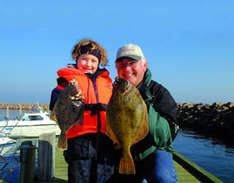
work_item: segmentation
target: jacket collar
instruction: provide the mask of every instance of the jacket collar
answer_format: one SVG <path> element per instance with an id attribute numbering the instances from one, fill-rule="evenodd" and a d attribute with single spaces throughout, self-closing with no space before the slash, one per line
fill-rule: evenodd
<path id="1" fill-rule="evenodd" d="M 93 74 L 88 74 L 90 73 L 85 74 L 92 80 L 94 80 L 99 76 L 109 76 L 109 72 L 104 68 L 100 69 L 100 68 Z"/>
<path id="2" fill-rule="evenodd" d="M 152 100 L 152 96 L 150 91 L 149 88 L 152 78 L 152 75 L 150 70 L 148 69 L 147 69 L 144 75 L 143 80 L 138 88 L 140 92 L 140 93 L 145 101 L 145 102 L 150 101 Z"/>

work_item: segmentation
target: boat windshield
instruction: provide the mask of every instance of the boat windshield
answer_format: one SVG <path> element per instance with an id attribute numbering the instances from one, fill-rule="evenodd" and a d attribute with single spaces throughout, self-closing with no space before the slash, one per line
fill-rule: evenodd
<path id="1" fill-rule="evenodd" d="M 27 120 L 32 121 L 43 120 L 43 117 L 39 115 L 27 115 L 29 116 L 25 116 L 23 119 L 23 121 Z"/>
<path id="2" fill-rule="evenodd" d="M 43 120 L 43 117 L 38 115 L 32 115 L 28 116 L 29 120 L 32 121 L 39 120 Z"/>

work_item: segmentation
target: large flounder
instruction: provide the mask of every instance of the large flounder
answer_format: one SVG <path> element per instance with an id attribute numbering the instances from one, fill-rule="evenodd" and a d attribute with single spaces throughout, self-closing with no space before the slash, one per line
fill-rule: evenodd
<path id="1" fill-rule="evenodd" d="M 84 106 L 83 97 L 79 88 L 76 80 L 71 80 L 68 85 L 60 94 L 56 102 L 51 114 L 51 119 L 57 122 L 58 126 L 60 127 L 61 131 L 60 135 L 58 139 L 57 147 L 63 149 L 67 149 L 67 146 L 66 131 L 70 128 L 75 125 L 81 125 L 83 124 L 83 120 Z"/>
<path id="2" fill-rule="evenodd" d="M 126 80 L 117 78 L 115 82 L 113 94 L 108 106 L 107 110 L 106 121 L 106 130 L 107 134 L 117 145 L 117 147 L 122 148 L 122 156 L 120 160 L 119 169 L 119 173 L 124 174 L 134 174 L 136 173 L 133 159 L 131 155 L 130 148 L 131 146 L 144 138 L 147 134 L 149 130 L 148 125 L 148 116 L 147 109 L 146 105 L 137 88 L 132 85 L 131 83 Z"/>

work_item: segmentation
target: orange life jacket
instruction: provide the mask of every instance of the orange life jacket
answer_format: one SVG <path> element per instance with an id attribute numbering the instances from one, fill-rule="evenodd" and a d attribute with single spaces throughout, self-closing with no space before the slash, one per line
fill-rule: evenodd
<path id="1" fill-rule="evenodd" d="M 65 78 L 69 83 L 71 79 L 76 79 L 78 83 L 78 87 L 81 89 L 85 99 L 85 106 L 86 104 L 83 121 L 83 125 L 75 125 L 68 130 L 66 134 L 67 139 L 68 138 L 73 138 L 77 136 L 89 133 L 96 133 L 99 131 L 105 134 L 106 132 L 105 127 L 106 111 L 103 109 L 97 109 L 101 106 L 107 106 L 108 103 L 112 94 L 113 87 L 111 78 L 109 77 L 109 73 L 107 70 L 98 75 L 95 81 L 93 83 L 92 81 L 88 76 L 77 69 L 73 68 L 64 68 L 62 69 L 61 69 L 57 72 L 59 77 L 61 77 Z M 98 111 L 93 115 L 94 114 L 91 115 L 93 106 Z"/>

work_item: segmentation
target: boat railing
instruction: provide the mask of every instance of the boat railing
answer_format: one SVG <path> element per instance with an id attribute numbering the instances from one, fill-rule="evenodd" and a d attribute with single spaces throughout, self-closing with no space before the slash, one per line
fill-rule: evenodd
<path id="1" fill-rule="evenodd" d="M 18 154 L 19 150 L 19 146 L 16 142 L 15 144 L 12 144 L 10 148 L 6 151 L 2 151 L 7 147 L 1 149 L 0 158 L 0 164 L 1 162 L 0 169 L 0 180 L 4 180 L 5 177 L 14 170 L 14 169 L 19 162 L 19 156 Z"/>
<path id="2" fill-rule="evenodd" d="M 9 125 L 9 120 L 5 120 L 4 123 L 5 121 L 5 125 L 1 128 L 0 133 L 0 137 L 9 137 L 11 133 L 16 126 L 18 126 L 20 120 L 13 120 L 17 123 L 13 123 L 15 124 L 13 125 L 9 128 L 8 129 Z"/>
<path id="3" fill-rule="evenodd" d="M 15 157 L 18 151 L 19 150 L 18 145 L 15 141 L 15 143 L 9 142 L 9 145 L 8 143 L 0 145 L 0 179 L 3 180 L 10 172 L 14 170 L 14 169 L 18 162 L 19 164 L 19 159 Z M 4 132 L 6 132 L 6 129 L 9 125 L 10 118 L 8 106 L 6 109 L 6 114 L 4 122 L 5 122 L 4 126 L 2 128 L 1 126 L 0 134 L 0 138 L 4 138 L 8 139 L 11 132 L 18 124 L 18 120 L 13 127 L 12 125 L 11 128 L 7 130 L 7 133 Z M 11 158 L 8 157 L 11 156 Z"/>

